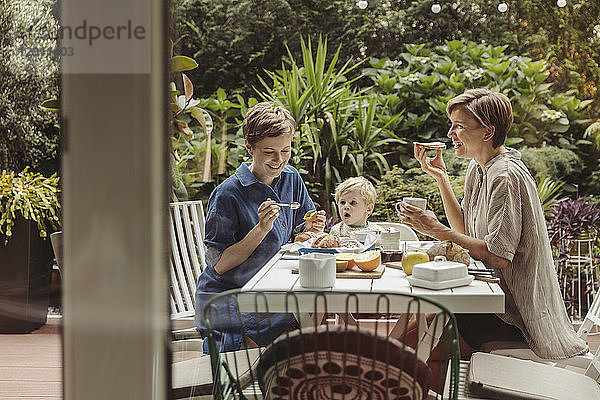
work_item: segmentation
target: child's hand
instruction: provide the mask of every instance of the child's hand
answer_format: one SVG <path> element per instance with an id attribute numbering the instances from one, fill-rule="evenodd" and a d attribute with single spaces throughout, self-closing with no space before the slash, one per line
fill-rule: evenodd
<path id="1" fill-rule="evenodd" d="M 258 211 L 259 222 L 258 224 L 260 228 L 266 232 L 270 232 L 273 226 L 275 220 L 279 215 L 279 211 L 280 207 L 276 204 L 277 203 L 269 198 L 259 206 Z"/>
<path id="2" fill-rule="evenodd" d="M 305 231 L 318 233 L 323 232 L 325 225 L 326 217 L 326 213 L 324 210 L 320 210 L 306 220 Z"/>

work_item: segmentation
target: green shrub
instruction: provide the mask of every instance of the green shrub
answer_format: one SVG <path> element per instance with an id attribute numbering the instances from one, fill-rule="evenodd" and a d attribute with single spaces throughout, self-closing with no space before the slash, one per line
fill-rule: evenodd
<path id="1" fill-rule="evenodd" d="M 18 217 L 22 217 L 27 220 L 36 221 L 40 237 L 46 237 L 52 229 L 57 229 L 59 225 L 59 211 L 60 207 L 58 195 L 59 191 L 58 185 L 59 177 L 55 174 L 47 178 L 38 173 L 30 173 L 26 167 L 22 172 L 18 173 L 3 171 L 0 177 L 0 234 L 5 237 L 6 243 L 12 235 L 12 229 Z"/>
<path id="2" fill-rule="evenodd" d="M 402 200 L 403 197 L 422 197 L 428 199 L 428 209 L 432 210 L 442 222 L 447 223 L 440 194 L 434 179 L 425 173 L 419 168 L 413 168 L 405 170 L 395 165 L 391 170 L 381 177 L 381 179 L 376 185 L 378 195 L 374 211 L 370 219 L 373 221 L 382 221 L 399 222 L 394 206 L 396 202 Z M 464 192 L 464 171 L 459 175 L 450 175 L 450 181 L 454 192 L 459 200 L 462 199 Z"/>
<path id="3" fill-rule="evenodd" d="M 569 183 L 575 182 L 583 167 L 582 163 L 578 155 L 573 151 L 566 149 L 548 145 L 544 145 L 538 148 L 525 147 L 518 149 L 521 153 L 523 163 L 527 166 L 538 183 L 544 176 L 558 178 Z"/>
<path id="4" fill-rule="evenodd" d="M 575 124 L 588 124 L 583 118 L 592 100 L 579 100 L 573 91 L 564 92 L 554 87 L 552 82 L 547 82 L 549 75 L 549 66 L 544 60 L 536 61 L 529 57 L 505 53 L 507 46 L 495 46 L 453 39 L 440 46 L 406 44 L 406 50 L 395 61 L 388 58 L 369 58 L 370 68 L 365 68 L 363 73 L 371 78 L 375 86 L 374 92 L 397 98 L 392 111 L 403 111 L 404 118 L 398 120 L 393 127 L 396 133 L 401 137 L 413 140 L 427 140 L 445 135 L 448 128 L 446 105 L 448 100 L 470 88 L 482 87 L 504 93 L 511 99 L 514 117 L 514 123 L 510 129 L 506 144 L 521 143 L 531 146 L 538 146 L 547 143 L 574 148 L 576 130 L 572 129 Z M 406 157 L 400 157 L 398 161 L 407 168 Z"/>
<path id="5" fill-rule="evenodd" d="M 46 111 L 39 106 L 43 100 L 57 96 L 57 75 L 58 61 L 52 54 L 56 44 L 57 22 L 52 13 L 56 2 L 47 0 L 33 1 L 14 1 L 0 0 L 0 168 L 19 171 L 28 165 L 33 169 L 50 173 L 58 170 L 58 142 L 57 115 Z"/>

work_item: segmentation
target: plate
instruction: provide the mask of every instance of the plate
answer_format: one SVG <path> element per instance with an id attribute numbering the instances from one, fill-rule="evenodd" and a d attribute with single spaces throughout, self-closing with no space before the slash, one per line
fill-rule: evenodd
<path id="1" fill-rule="evenodd" d="M 441 281 L 436 281 L 436 282 L 425 280 L 420 279 L 409 276 L 406 278 L 411 286 L 421 287 L 436 290 L 458 287 L 468 285 L 473 282 L 474 276 L 470 275 L 465 277 L 456 279 Z"/>
<path id="2" fill-rule="evenodd" d="M 304 242 L 285 243 L 280 249 L 285 251 L 285 256 L 290 256 L 314 252 L 327 253 L 331 254 L 340 253 L 361 253 L 366 251 L 375 249 L 376 242 L 377 238 L 373 235 L 367 235 L 367 240 L 359 247 L 348 247 L 326 248 L 313 248 L 311 246 L 315 239 L 312 238 Z M 352 241 L 356 241 L 352 239 L 342 238 L 341 242 Z"/>

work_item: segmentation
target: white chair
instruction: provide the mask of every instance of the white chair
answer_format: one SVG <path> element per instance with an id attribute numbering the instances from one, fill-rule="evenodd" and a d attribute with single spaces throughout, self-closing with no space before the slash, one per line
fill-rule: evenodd
<path id="1" fill-rule="evenodd" d="M 388 222 L 373 222 L 385 229 L 393 228 L 399 232 L 398 240 L 403 241 L 418 241 L 419 239 L 417 235 L 414 230 L 406 225 L 400 223 Z"/>
<path id="2" fill-rule="evenodd" d="M 170 274 L 171 280 L 170 293 L 171 315 L 172 321 L 187 321 L 191 324 L 195 313 L 194 296 L 198 277 L 206 267 L 205 258 L 206 250 L 203 242 L 205 234 L 205 219 L 202 202 L 198 201 L 172 202 L 169 207 L 170 247 Z M 213 380 L 210 356 L 201 354 L 192 358 L 177 362 L 172 364 L 172 387 L 171 394 L 172 398 L 208 400 L 213 398 Z M 172 331 L 171 352 L 199 352 L 203 352 L 203 340 L 195 327 Z M 245 367 L 241 367 L 245 360 L 246 352 L 242 350 L 226 353 L 226 357 L 234 357 L 238 362 L 239 368 L 249 369 L 256 364 L 258 353 L 252 351 Z"/>
<path id="3" fill-rule="evenodd" d="M 528 346 L 526 342 L 506 342 L 498 341 L 486 343 L 482 346 L 482 351 L 500 355 L 510 356 L 512 357 L 546 363 L 554 363 L 560 366 L 572 366 L 584 369 L 587 368 L 594 356 L 591 352 L 582 355 L 578 355 L 570 358 L 558 360 L 549 360 L 538 357 Z M 577 334 L 581 339 L 586 340 L 588 335 L 594 326 L 600 327 L 600 294 L 596 294 L 592 303 L 583 321 L 578 330 Z"/>
<path id="4" fill-rule="evenodd" d="M 170 251 L 169 256 L 170 270 L 170 296 L 171 320 L 175 323 L 186 321 L 186 325 L 193 325 L 193 318 L 195 314 L 194 297 L 197 279 L 205 267 L 204 227 L 205 219 L 201 201 L 190 201 L 170 203 L 169 209 Z M 210 357 L 202 355 L 189 360 L 173 363 L 172 370 L 172 397 L 177 398 L 190 398 L 197 395 L 209 396 L 212 391 L 212 375 L 210 371 Z M 172 337 L 171 348 L 172 352 L 190 351 L 203 352 L 203 341 L 195 326 L 184 329 L 171 330 Z"/>
<path id="5" fill-rule="evenodd" d="M 600 399 L 600 348 L 593 357 L 584 374 L 546 364 L 488 353 L 474 353 L 469 361 L 461 361 L 460 366 L 458 395 L 459 400 L 481 399 L 546 399 L 567 400 Z M 445 390 L 445 398 L 448 398 L 448 390 Z"/>
<path id="6" fill-rule="evenodd" d="M 171 294 L 170 298 L 171 306 L 171 319 L 179 319 L 193 317 L 195 313 L 194 302 L 194 295 L 198 277 L 203 271 L 205 264 L 204 228 L 205 220 L 202 201 L 171 202 L 169 217 L 171 251 L 170 256 Z"/>

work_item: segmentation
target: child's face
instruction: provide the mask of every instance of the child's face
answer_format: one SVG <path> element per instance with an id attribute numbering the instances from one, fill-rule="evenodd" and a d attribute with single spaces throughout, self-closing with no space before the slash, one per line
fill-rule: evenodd
<path id="1" fill-rule="evenodd" d="M 367 203 L 360 193 L 358 189 L 344 191 L 340 196 L 337 204 L 340 217 L 345 224 L 352 226 L 365 226 L 368 217 L 373 209 L 373 205 Z"/>

